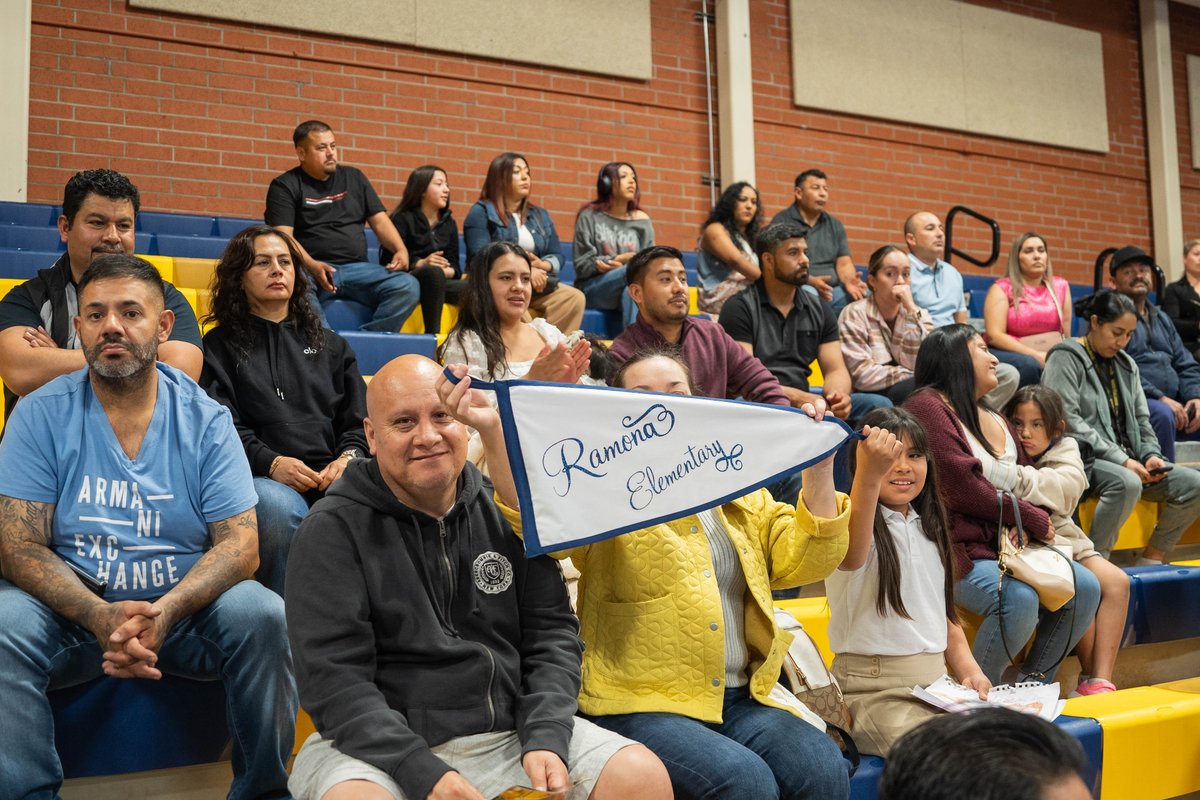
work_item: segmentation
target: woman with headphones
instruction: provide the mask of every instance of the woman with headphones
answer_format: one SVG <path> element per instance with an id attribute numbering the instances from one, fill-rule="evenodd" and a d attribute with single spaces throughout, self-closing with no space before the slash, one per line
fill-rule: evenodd
<path id="1" fill-rule="evenodd" d="M 627 326 L 636 319 L 637 309 L 625 288 L 625 265 L 638 251 L 655 244 L 653 227 L 649 217 L 640 207 L 641 194 L 636 172 L 632 165 L 621 162 L 610 162 L 603 166 L 598 176 L 596 198 L 582 207 L 576 219 L 573 248 L 576 287 L 584 293 L 587 307 L 605 310 L 622 308 L 622 325 Z"/>

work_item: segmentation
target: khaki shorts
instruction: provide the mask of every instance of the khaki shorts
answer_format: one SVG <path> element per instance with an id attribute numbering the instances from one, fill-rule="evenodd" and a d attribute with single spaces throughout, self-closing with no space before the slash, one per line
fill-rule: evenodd
<path id="1" fill-rule="evenodd" d="M 529 780 L 521 765 L 521 745 L 515 732 L 491 732 L 456 738 L 432 748 L 432 752 L 461 774 L 486 797 L 491 798 L 513 785 L 529 786 Z M 331 742 L 314 733 L 305 742 L 295 759 L 288 787 L 296 800 L 318 800 L 338 783 L 351 780 L 366 780 L 385 788 L 398 800 L 425 800 L 407 798 L 394 780 L 380 769 L 339 752 Z M 568 754 L 569 773 L 573 784 L 581 784 L 578 797 L 587 797 L 608 760 L 620 749 L 637 743 L 576 716 Z"/>

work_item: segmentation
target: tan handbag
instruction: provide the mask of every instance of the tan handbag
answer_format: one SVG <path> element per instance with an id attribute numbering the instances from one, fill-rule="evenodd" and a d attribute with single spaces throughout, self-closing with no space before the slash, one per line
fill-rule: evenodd
<path id="1" fill-rule="evenodd" d="M 998 492 L 1002 513 L 1005 502 L 1010 499 L 1014 509 L 1019 545 L 1014 545 L 1001 522 L 1000 528 L 998 554 L 1000 570 L 1035 589 L 1038 595 L 1040 604 L 1049 611 L 1057 611 L 1075 596 L 1075 587 L 1071 543 L 1064 537 L 1056 537 L 1052 543 L 1031 542 L 1024 534 L 1016 498 L 1011 492 Z"/>
<path id="2" fill-rule="evenodd" d="M 1006 638 L 1003 613 L 1005 576 L 1010 575 L 1036 590 L 1041 605 L 1051 611 L 1057 611 L 1073 598 L 1076 592 L 1075 577 L 1069 543 L 1064 554 L 1056 541 L 1053 545 L 1030 544 L 1024 532 L 1017 498 L 1009 491 L 997 490 L 1000 507 L 998 554 L 1000 578 L 997 590 L 997 615 L 1002 645 L 1010 663 L 1015 664 L 1016 660 Z M 1014 546 L 1010 540 L 1003 519 L 1004 505 L 1011 500 L 1018 543 Z M 1044 672 L 1025 676 L 1045 683 L 1046 676 L 1066 658 L 1070 650 L 1069 639 L 1063 652 Z M 1074 623 L 1074 615 L 1078 610 L 1073 605 L 1070 625 Z"/>
<path id="3" fill-rule="evenodd" d="M 776 607 L 774 613 L 776 625 L 793 635 L 793 640 L 784 659 L 780 681 L 804 706 L 826 723 L 826 732 L 837 744 L 851 764 L 850 775 L 854 774 L 860 762 L 860 754 L 849 732 L 852 722 L 850 711 L 836 680 L 827 667 L 817 646 L 798 620 L 786 610 Z"/>
<path id="4" fill-rule="evenodd" d="M 1055 331 L 1018 337 L 1018 341 L 1024 345 L 1045 354 L 1054 346 L 1064 341 L 1063 333 Z"/>

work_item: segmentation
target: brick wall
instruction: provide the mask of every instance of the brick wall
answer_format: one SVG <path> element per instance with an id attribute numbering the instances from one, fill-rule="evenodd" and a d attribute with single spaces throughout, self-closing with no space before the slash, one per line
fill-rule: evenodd
<path id="1" fill-rule="evenodd" d="M 700 2 L 654 0 L 654 79 L 645 83 L 436 52 L 130 9 L 120 0 L 33 0 L 29 196 L 34 201 L 58 202 L 64 181 L 77 169 L 107 164 L 134 177 L 149 209 L 257 217 L 268 180 L 295 164 L 289 132 L 300 119 L 319 116 L 334 125 L 346 161 L 364 169 L 389 207 L 398 198 L 409 169 L 433 161 L 449 170 L 458 219 L 477 196 L 488 161 L 504 149 L 525 152 L 535 173 L 535 200 L 551 210 L 563 238 L 569 238 L 574 211 L 591 196 L 599 164 L 618 157 L 636 164 L 660 240 L 690 249 L 710 201 L 700 177 L 708 172 L 702 28 L 692 18 Z M 1000 220 L 1006 245 L 1021 229 L 1041 230 L 1053 249 L 1057 270 L 1074 280 L 1083 280 L 1097 251 L 1108 244 L 1149 244 L 1149 215 L 1135 0 L 1098 5 L 1087 0 L 1009 2 L 977 0 L 983 4 L 1098 31 L 1103 38 L 1112 150 L 1100 155 L 796 108 L 791 102 L 790 29 L 787 0 L 756 0 L 752 5 L 758 182 L 769 214 L 789 202 L 792 177 L 801 168 L 817 164 L 830 172 L 831 210 L 847 224 L 856 261 L 862 263 L 877 245 L 898 241 L 901 219 L 921 207 L 943 213 L 952 203 L 966 203 Z M 1200 10 L 1171 6 L 1175 43 L 1181 52 L 1200 39 Z M 1182 160 L 1188 235 L 1200 235 L 1200 175 Z M 1181 143 L 1188 140 L 1181 60 L 1176 73 Z M 963 230 L 961 243 L 982 250 L 983 238 Z M 913 104 L 921 104 L 920 86 L 913 86 Z"/>

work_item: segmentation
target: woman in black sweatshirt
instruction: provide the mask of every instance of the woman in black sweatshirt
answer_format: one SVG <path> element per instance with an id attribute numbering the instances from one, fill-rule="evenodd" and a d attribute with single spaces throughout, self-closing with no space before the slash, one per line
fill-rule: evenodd
<path id="1" fill-rule="evenodd" d="M 306 294 L 307 280 L 294 240 L 266 225 L 254 225 L 233 236 L 217 266 L 212 285 L 212 310 L 203 322 L 217 325 L 204 336 L 204 363 L 200 383 L 210 396 L 229 409 L 244 446 L 259 497 L 257 507 L 260 557 L 259 580 L 282 596 L 290 540 L 311 506 L 342 473 L 348 461 L 365 453 L 365 387 L 352 350 L 338 334 L 323 328 Z"/>

